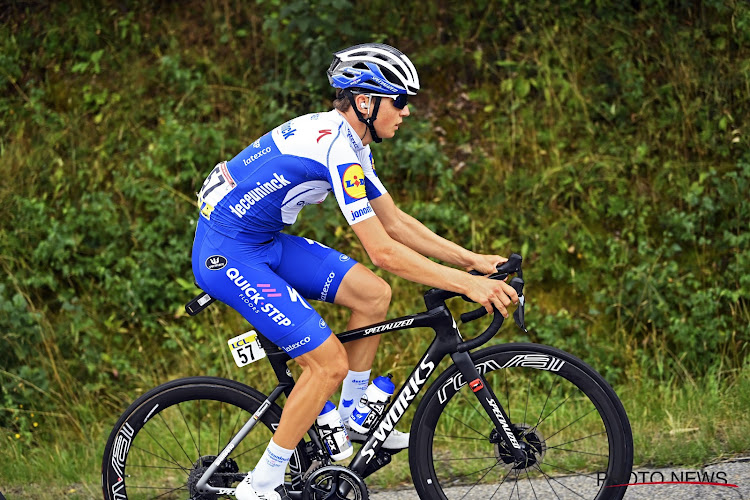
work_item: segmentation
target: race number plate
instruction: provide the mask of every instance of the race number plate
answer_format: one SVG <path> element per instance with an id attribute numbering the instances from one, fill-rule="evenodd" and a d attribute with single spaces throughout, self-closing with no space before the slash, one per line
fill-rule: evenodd
<path id="1" fill-rule="evenodd" d="M 242 367 L 266 357 L 266 353 L 260 344 L 255 331 L 250 331 L 228 340 L 228 343 L 234 359 L 238 367 Z"/>

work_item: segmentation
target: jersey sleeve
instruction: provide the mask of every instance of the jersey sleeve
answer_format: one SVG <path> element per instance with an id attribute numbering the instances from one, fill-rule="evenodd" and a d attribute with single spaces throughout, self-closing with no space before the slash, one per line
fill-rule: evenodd
<path id="1" fill-rule="evenodd" d="M 387 192 L 384 186 L 378 177 L 374 167 L 374 160 L 369 145 L 358 154 L 361 163 L 366 181 L 365 180 L 366 195 L 369 200 L 374 200 Z"/>
<path id="2" fill-rule="evenodd" d="M 353 225 L 376 215 L 369 202 L 368 184 L 372 181 L 366 175 L 362 160 L 348 145 L 345 138 L 337 138 L 332 145 L 328 157 L 328 167 L 331 185 L 340 209 L 350 225 Z M 364 167 L 372 171 L 369 160 Z"/>

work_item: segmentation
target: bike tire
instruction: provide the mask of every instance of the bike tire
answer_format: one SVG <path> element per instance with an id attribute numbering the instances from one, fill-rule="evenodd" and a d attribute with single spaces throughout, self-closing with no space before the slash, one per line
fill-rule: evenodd
<path id="1" fill-rule="evenodd" d="M 195 482 L 200 475 L 197 469 L 207 464 L 199 462 L 199 458 L 218 455 L 234 435 L 267 398 L 264 394 L 239 382 L 215 377 L 191 377 L 171 381 L 151 390 L 136 400 L 121 416 L 111 432 L 104 451 L 102 469 L 102 486 L 105 500 L 131 500 L 151 498 L 168 499 L 191 499 L 190 482 Z M 224 484 L 214 482 L 214 486 L 233 487 L 238 478 L 229 479 L 231 473 L 244 473 L 253 468 L 258 461 L 278 424 L 282 409 L 274 403 L 266 411 L 260 419 L 264 426 L 256 425 L 235 450 L 229 454 L 225 463 L 235 462 L 239 471 L 225 470 Z M 290 486 L 301 485 L 302 475 L 309 467 L 304 450 L 304 440 L 295 449 L 286 477 Z M 234 498 L 229 496 L 204 496 L 194 498 Z"/>
<path id="2" fill-rule="evenodd" d="M 603 500 L 620 500 L 624 493 L 631 474 L 633 455 L 632 431 L 624 407 L 612 388 L 593 368 L 571 354 L 548 346 L 525 343 L 494 346 L 471 353 L 473 361 L 507 413 L 517 440 L 529 451 L 534 461 L 524 467 L 513 463 L 484 409 L 454 364 L 437 378 L 420 402 L 411 426 L 410 447 L 410 466 L 414 485 L 421 499 L 442 500 L 457 498 L 579 498 Z"/>

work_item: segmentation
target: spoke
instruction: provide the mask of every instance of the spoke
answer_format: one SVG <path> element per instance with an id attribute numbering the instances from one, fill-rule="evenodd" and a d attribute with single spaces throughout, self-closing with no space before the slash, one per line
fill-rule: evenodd
<path id="1" fill-rule="evenodd" d="M 586 439 L 604 434 L 606 434 L 606 430 L 601 432 L 593 434 L 562 443 L 556 445 L 552 447 L 546 447 L 549 448 L 556 448 L 560 446 L 562 446 L 575 442 L 581 441 Z M 528 434 L 524 434 L 525 437 Z"/>
<path id="2" fill-rule="evenodd" d="M 512 467 L 503 478 L 501 482 L 500 482 L 490 498 L 490 500 L 492 500 L 496 494 L 505 482 L 506 480 L 513 471 Z"/>
<path id="3" fill-rule="evenodd" d="M 234 455 L 232 458 L 236 460 L 237 458 L 241 457 L 250 452 L 253 451 L 262 446 L 266 446 L 269 444 L 266 442 L 261 442 L 261 443 L 253 447 L 248 449 L 241 453 L 237 455 Z"/>
<path id="4" fill-rule="evenodd" d="M 237 409 L 239 410 L 237 414 L 237 417 L 232 427 L 231 434 L 230 434 L 233 438 L 236 434 L 235 429 L 236 429 L 239 422 L 244 412 L 244 410 L 238 407 Z"/>
<path id="5" fill-rule="evenodd" d="M 554 449 L 558 451 L 563 451 L 572 453 L 576 453 L 594 456 L 607 457 L 609 455 L 583 451 L 581 450 L 575 450 L 567 449 L 556 447 L 548 447 L 547 450 Z"/>
<path id="6" fill-rule="evenodd" d="M 187 491 L 187 486 L 183 485 L 178 487 L 173 488 L 167 487 L 143 486 L 134 486 L 128 485 L 127 488 L 129 490 L 157 490 L 161 491 L 164 490 L 164 492 L 152 498 L 159 498 L 174 492 L 183 490 Z"/>
<path id="7" fill-rule="evenodd" d="M 536 429 L 543 421 L 544 410 L 546 409 L 547 403 L 548 403 L 552 392 L 555 386 L 556 385 L 552 385 L 549 391 L 545 400 L 545 402 L 540 412 L 537 422 L 534 426 L 533 428 Z"/>
<path id="8" fill-rule="evenodd" d="M 435 435 L 433 439 L 437 438 L 446 439 L 454 439 L 469 440 L 486 441 L 487 439 L 486 437 L 478 438 L 462 436 L 457 436 L 439 435 Z"/>
<path id="9" fill-rule="evenodd" d="M 541 468 L 537 462 L 534 467 L 542 474 L 551 490 L 552 490 L 558 500 L 560 500 L 560 498 L 550 481 L 551 477 L 546 474 Z"/>
<path id="10" fill-rule="evenodd" d="M 165 449 L 163 445 L 158 441 L 146 427 L 143 427 L 142 430 L 146 432 L 153 441 L 166 453 L 174 464 L 183 469 L 184 472 L 189 473 L 189 469 L 183 466 L 173 457 L 171 453 Z"/>
<path id="11" fill-rule="evenodd" d="M 175 441 L 181 450 L 188 460 L 188 463 L 192 464 L 192 461 L 187 453 L 177 438 L 172 430 L 170 425 L 166 421 L 163 416 L 162 411 L 158 415 L 164 424 L 168 431 Z"/>
<path id="12" fill-rule="evenodd" d="M 534 429 L 538 428 L 538 427 L 567 402 L 571 398 L 568 396 L 549 413 L 543 418 L 541 418 L 543 414 L 544 408 L 542 409 L 542 413 L 540 413 L 540 419 L 534 427 Z M 546 402 L 545 400 L 545 408 L 551 394 L 551 390 L 549 395 Z"/>
<path id="13" fill-rule="evenodd" d="M 535 490 L 533 486 L 533 483 L 530 477 L 528 472 L 528 468 L 525 469 L 526 477 L 527 479 L 531 488 L 533 495 L 534 493 L 534 498 L 538 500 Z"/>
<path id="14" fill-rule="evenodd" d="M 505 385 L 507 404 L 507 410 L 508 418 L 512 421 L 510 413 L 511 412 L 510 399 L 510 395 L 508 379 L 507 375 L 509 370 L 505 369 L 504 370 Z"/>
<path id="15" fill-rule="evenodd" d="M 460 478 L 467 477 L 493 468 L 498 464 L 493 464 L 493 465 L 486 467 L 467 473 L 459 475 L 451 476 L 451 479 L 455 480 Z"/>
<path id="16" fill-rule="evenodd" d="M 577 492 L 573 490 L 569 487 L 563 483 L 559 481 L 553 477 L 549 476 L 551 480 L 557 483 L 571 492 L 581 498 L 585 498 Z M 543 470 L 542 473 L 544 473 Z"/>
<path id="17" fill-rule="evenodd" d="M 159 469 L 174 470 L 185 470 L 178 466 L 176 467 L 159 466 L 151 465 L 129 464 L 128 463 L 128 467 L 132 469 L 133 468 Z"/>
<path id="18" fill-rule="evenodd" d="M 497 457 L 494 456 L 475 457 L 449 458 L 440 458 L 436 459 L 436 461 L 443 462 L 458 461 L 469 460 L 484 460 L 491 459 L 497 461 Z"/>
<path id="19" fill-rule="evenodd" d="M 197 443 L 196 442 L 186 418 L 185 417 L 184 413 L 182 412 L 181 405 L 177 404 L 177 408 L 180 414 L 181 415 L 189 434 L 194 446 L 195 446 L 197 454 L 197 456 L 200 456 L 200 451 Z M 200 428 L 200 422 L 199 420 L 198 425 Z"/>
<path id="20" fill-rule="evenodd" d="M 522 421 L 521 424 L 525 424 L 527 415 L 529 401 L 530 397 L 531 380 L 529 377 L 529 381 L 527 389 L 527 396 L 526 403 L 524 411 L 524 416 Z"/>
<path id="21" fill-rule="evenodd" d="M 548 441 L 553 437 L 572 425 L 584 418 L 593 412 L 596 411 L 596 407 L 592 407 L 592 409 L 583 415 L 571 422 L 567 425 L 551 435 L 546 438 Z"/>
<path id="22" fill-rule="evenodd" d="M 444 411 L 443 414 L 451 418 L 452 418 L 477 434 L 488 440 L 489 440 L 489 436 L 484 435 L 483 433 L 473 428 L 461 420 L 456 417 L 455 417 L 447 412 Z"/>
<path id="23" fill-rule="evenodd" d="M 462 499 L 466 497 L 474 487 L 478 485 L 498 464 L 500 462 L 496 462 L 494 465 L 488 468 L 484 475 L 477 480 L 467 491 L 462 498 Z"/>
<path id="24" fill-rule="evenodd" d="M 571 475 L 578 476 L 591 479 L 595 479 L 593 475 L 585 474 L 568 469 L 565 468 L 548 462 L 544 462 L 544 465 L 557 469 L 561 470 Z"/>
<path id="25" fill-rule="evenodd" d="M 130 448 L 135 449 L 143 452 L 153 456 L 165 462 L 170 463 L 176 466 L 180 469 L 187 473 L 190 472 L 182 466 L 177 462 L 170 455 L 170 459 L 167 459 L 158 455 L 139 446 L 134 445 Z"/>

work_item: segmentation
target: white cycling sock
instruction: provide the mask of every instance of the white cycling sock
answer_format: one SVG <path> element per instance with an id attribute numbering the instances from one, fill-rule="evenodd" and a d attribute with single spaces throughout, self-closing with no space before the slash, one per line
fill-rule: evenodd
<path id="1" fill-rule="evenodd" d="M 252 487 L 257 492 L 262 493 L 271 491 L 284 482 L 284 474 L 288 463 L 294 451 L 280 447 L 271 439 L 264 453 L 252 473 Z"/>
<path id="2" fill-rule="evenodd" d="M 349 418 L 357 403 L 368 387 L 371 370 L 359 372 L 350 370 L 343 382 L 340 401 L 338 406 L 338 410 L 341 416 L 342 421 L 346 422 Z"/>

